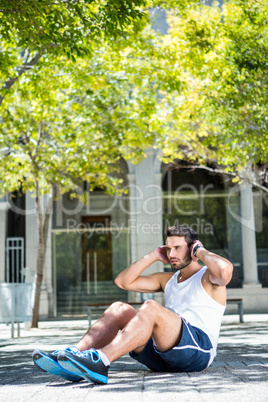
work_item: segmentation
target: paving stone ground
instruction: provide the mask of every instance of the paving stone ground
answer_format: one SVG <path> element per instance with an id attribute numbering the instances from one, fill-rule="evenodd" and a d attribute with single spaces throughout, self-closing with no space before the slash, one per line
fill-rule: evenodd
<path id="1" fill-rule="evenodd" d="M 49 402 L 63 401 L 124 402 L 198 401 L 225 402 L 268 402 L 268 315 L 244 315 L 245 320 L 244 324 L 238 323 L 238 316 L 225 316 L 222 324 L 217 357 L 209 368 L 201 372 L 191 373 L 154 373 L 142 365 L 136 362 L 126 355 L 112 363 L 109 373 L 109 381 L 107 385 L 97 385 L 84 381 L 77 383 L 70 383 L 53 376 L 48 375 L 35 367 L 32 361 L 32 352 L 36 347 L 49 351 L 76 344 L 87 329 L 87 320 L 71 321 L 50 321 L 40 322 L 39 328 L 28 330 L 22 328 L 20 339 L 10 339 L 10 327 L 0 323 L 0 402 L 24 402 L 28 401 Z"/>

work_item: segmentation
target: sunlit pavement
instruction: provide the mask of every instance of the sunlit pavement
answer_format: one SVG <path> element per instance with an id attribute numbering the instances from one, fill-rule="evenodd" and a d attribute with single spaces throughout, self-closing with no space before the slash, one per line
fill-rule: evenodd
<path id="1" fill-rule="evenodd" d="M 91 401 L 95 402 L 104 401 L 128 402 L 167 401 L 233 401 L 268 402 L 268 315 L 244 315 L 244 324 L 239 323 L 238 316 L 234 315 L 224 317 L 218 349 L 218 354 L 211 367 L 201 372 L 191 373 L 154 373 L 142 365 L 137 363 L 127 355 L 112 363 L 109 373 L 109 381 L 107 385 L 98 385 L 84 381 L 77 383 L 70 383 L 53 376 L 48 375 L 35 367 L 32 361 L 32 352 L 36 347 L 49 351 L 76 344 L 83 335 L 87 329 L 87 320 L 65 321 L 52 321 L 40 322 L 38 329 L 27 330 L 22 323 L 21 338 L 11 339 L 11 332 L 10 327 L 0 323 L 0 402 L 34 401 Z"/>

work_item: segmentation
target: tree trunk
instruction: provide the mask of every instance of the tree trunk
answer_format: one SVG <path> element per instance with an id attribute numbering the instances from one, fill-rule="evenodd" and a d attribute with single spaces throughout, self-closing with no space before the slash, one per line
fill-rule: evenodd
<path id="1" fill-rule="evenodd" d="M 43 275 L 37 273 L 35 279 L 35 289 L 34 300 L 34 304 L 32 312 L 32 320 L 31 327 L 33 328 L 37 328 L 38 326 L 39 316 L 40 298 L 41 292 L 41 288 L 43 277 Z"/>
<path id="2" fill-rule="evenodd" d="M 43 273 L 46 251 L 48 232 L 50 216 L 51 216 L 53 206 L 54 192 L 55 190 L 54 185 L 52 185 L 51 192 L 47 203 L 45 215 L 42 211 L 40 196 L 40 192 L 38 180 L 37 179 L 35 183 L 36 191 L 36 195 L 35 200 L 36 204 L 38 228 L 38 246 L 37 265 L 35 279 L 35 285 L 34 304 L 32 312 L 32 322 L 31 327 L 34 328 L 38 327 L 40 302 L 41 288 L 43 277 Z"/>

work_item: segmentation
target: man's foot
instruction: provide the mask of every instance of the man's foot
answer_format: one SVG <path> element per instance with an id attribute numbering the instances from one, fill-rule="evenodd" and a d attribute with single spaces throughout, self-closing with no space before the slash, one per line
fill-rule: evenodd
<path id="1" fill-rule="evenodd" d="M 67 351 L 61 351 L 58 355 L 57 359 L 59 364 L 66 370 L 70 371 L 74 374 L 82 376 L 84 379 L 92 381 L 101 384 L 107 384 L 108 380 L 108 372 L 109 366 L 105 366 L 100 357 L 98 353 L 95 349 L 91 349 L 84 351 L 77 354 L 72 354 Z"/>
<path id="2" fill-rule="evenodd" d="M 50 353 L 40 350 L 34 350 L 33 355 L 33 360 L 36 366 L 40 368 L 41 370 L 51 374 L 56 375 L 65 379 L 66 380 L 77 382 L 82 380 L 83 377 L 72 373 L 64 369 L 57 361 L 57 357 L 60 350 L 52 352 L 54 353 Z M 69 354 L 74 355 L 79 352 L 79 349 L 75 347 L 70 347 L 65 349 Z"/>

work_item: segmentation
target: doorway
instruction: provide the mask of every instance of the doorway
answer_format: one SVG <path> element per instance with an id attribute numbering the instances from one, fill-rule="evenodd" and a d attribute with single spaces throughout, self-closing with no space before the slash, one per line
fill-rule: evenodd
<path id="1" fill-rule="evenodd" d="M 103 303 L 110 304 L 115 301 L 127 301 L 127 291 L 119 288 L 114 284 L 114 278 L 125 268 L 129 265 L 129 233 L 127 229 L 123 228 L 119 231 L 112 227 L 111 216 L 83 216 L 79 224 L 79 229 L 53 229 L 53 257 L 55 294 L 54 305 L 54 316 L 75 316 L 87 314 L 87 305 L 90 303 Z"/>
<path id="2" fill-rule="evenodd" d="M 109 228 L 110 228 L 111 216 L 83 216 L 81 219 L 82 227 L 86 227 L 87 231 L 82 236 L 82 282 L 86 284 L 87 293 L 97 294 L 98 290 L 104 282 L 110 282 L 113 280 L 112 257 L 112 237 Z"/>

